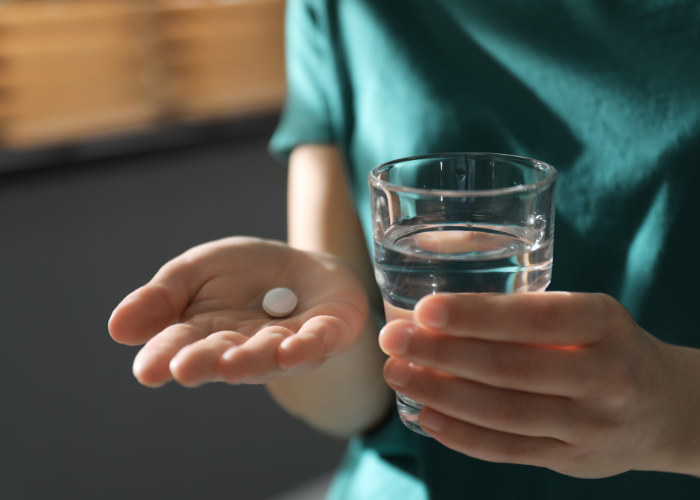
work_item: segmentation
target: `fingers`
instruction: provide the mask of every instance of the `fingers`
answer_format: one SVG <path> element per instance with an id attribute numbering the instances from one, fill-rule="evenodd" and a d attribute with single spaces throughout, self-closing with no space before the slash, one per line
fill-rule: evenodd
<path id="1" fill-rule="evenodd" d="M 590 390 L 587 383 L 591 383 L 590 371 L 595 372 L 599 359 L 584 348 L 561 348 L 523 345 L 453 337 L 424 330 L 405 320 L 396 320 L 387 324 L 380 333 L 379 342 L 385 353 L 419 365 L 436 369 L 461 378 L 501 388 L 522 390 L 550 395 L 575 396 Z"/>
<path id="2" fill-rule="evenodd" d="M 188 387 L 195 387 L 207 382 L 222 381 L 223 377 L 219 371 L 219 359 L 230 348 L 241 345 L 247 341 L 248 337 L 237 332 L 223 331 L 211 335 L 181 349 L 172 359 L 169 364 L 170 373 L 179 384 Z"/>
<path id="3" fill-rule="evenodd" d="M 181 348 L 171 359 L 169 366 L 170 372 L 177 382 L 187 387 L 195 387 L 207 382 L 222 381 L 233 384 L 242 383 L 261 383 L 287 372 L 293 368 L 299 368 L 305 365 L 318 365 L 323 362 L 330 347 L 342 344 L 337 337 L 343 333 L 337 329 L 336 318 L 317 317 L 308 321 L 299 333 L 295 334 L 292 330 L 279 325 L 264 328 L 249 338 L 237 332 L 218 332 Z M 280 348 L 285 339 L 293 339 L 291 350 Z M 171 351 L 162 356 L 164 360 Z"/>
<path id="4" fill-rule="evenodd" d="M 589 345 L 602 340 L 608 331 L 607 327 L 611 318 L 621 318 L 628 315 L 622 306 L 613 299 L 603 294 L 570 293 L 562 292 L 503 294 L 438 294 L 425 297 L 415 306 L 415 320 L 421 327 L 458 337 L 465 337 L 502 342 L 565 346 Z"/>
<path id="5" fill-rule="evenodd" d="M 422 428 L 438 441 L 450 448 L 471 457 L 492 462 L 502 463 L 525 464 L 552 468 L 561 458 L 566 457 L 569 452 L 568 445 L 552 438 L 533 437 L 510 434 L 481 427 L 457 420 L 426 407 L 420 412 L 419 421 Z"/>
<path id="6" fill-rule="evenodd" d="M 278 348 L 284 339 L 294 335 L 292 331 L 280 326 L 272 326 L 263 329 L 239 346 L 228 349 L 219 360 L 218 367 L 218 372 L 223 380 L 229 383 L 262 383 L 284 372 L 284 368 L 280 366 L 277 356 Z"/>
<path id="7" fill-rule="evenodd" d="M 110 334 L 115 341 L 128 345 L 141 345 L 158 333 L 176 321 L 180 313 L 187 306 L 187 298 L 180 290 L 159 286 L 147 285 L 128 295 L 117 307 L 114 311 L 108 325 Z"/>
<path id="8" fill-rule="evenodd" d="M 392 358 L 386 362 L 384 374 L 391 387 L 412 399 L 432 408 L 450 417 L 482 427 L 515 434 L 537 437 L 551 437 L 563 440 L 571 439 L 579 420 L 575 403 L 567 398 L 555 397 L 502 389 L 460 379 L 429 369 Z"/>
<path id="9" fill-rule="evenodd" d="M 296 335 L 291 328 L 279 325 L 264 328 L 249 338 L 237 332 L 218 332 L 182 348 L 172 359 L 169 365 L 170 371 L 176 380 L 183 385 L 190 387 L 213 381 L 224 381 L 228 383 L 262 383 L 276 376 L 287 373 L 293 369 L 298 371 L 319 366 L 329 356 L 347 351 L 355 345 L 357 336 L 350 325 L 338 318 L 330 316 L 316 316 L 306 321 Z"/>
<path id="10" fill-rule="evenodd" d="M 252 267 L 245 262 L 255 262 L 253 258 L 263 259 L 267 258 L 277 265 L 265 267 L 256 273 L 257 281 L 248 285 L 253 286 L 266 281 L 262 276 L 277 272 L 285 259 L 279 255 L 283 245 L 273 242 L 263 242 L 254 238 L 240 237 L 233 237 L 196 246 L 164 265 L 148 284 L 128 295 L 115 309 L 109 322 L 109 331 L 113 338 L 118 342 L 130 345 L 142 344 L 167 327 L 180 319 L 183 313 L 200 289 L 218 275 L 223 275 L 227 273 L 240 274 Z M 235 290 L 225 289 L 226 295 L 235 294 Z"/>
<path id="11" fill-rule="evenodd" d="M 159 387 L 173 379 L 182 385 L 188 387 L 195 387 L 207 382 L 222 381 L 230 383 L 261 383 L 285 371 L 277 361 L 277 351 L 280 344 L 284 339 L 293 334 L 291 330 L 278 326 L 273 326 L 262 329 L 251 338 L 237 332 L 225 331 L 206 336 L 206 331 L 195 325 L 183 323 L 171 326 L 148 342 L 135 358 L 133 372 L 141 384 L 151 387 Z"/>
<path id="12" fill-rule="evenodd" d="M 189 344 L 193 343 L 207 335 L 206 331 L 194 325 L 182 323 L 170 326 L 154 337 L 141 349 L 134 360 L 133 369 L 134 375 L 141 384 L 150 387 L 159 387 L 173 379 L 169 367 L 171 361 L 179 351 Z"/>
<path id="13" fill-rule="evenodd" d="M 361 328 L 353 327 L 345 321 L 337 317 L 331 316 L 316 316 L 305 322 L 298 333 L 284 341 L 281 345 L 278 355 L 280 365 L 287 368 L 291 368 L 345 352 L 351 349 L 358 341 Z"/>
<path id="14" fill-rule="evenodd" d="M 196 278 L 197 268 L 191 260 L 180 256 L 164 266 L 149 283 L 128 295 L 115 309 L 109 321 L 108 327 L 111 335 L 115 341 L 129 345 L 141 345 L 179 319 L 183 312 L 200 286 Z"/>

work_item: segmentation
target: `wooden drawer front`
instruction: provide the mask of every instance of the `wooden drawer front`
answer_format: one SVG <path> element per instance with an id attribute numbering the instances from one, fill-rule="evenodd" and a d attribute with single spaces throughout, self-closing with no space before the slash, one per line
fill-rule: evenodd
<path id="1" fill-rule="evenodd" d="M 38 53 L 58 53 L 79 50 L 85 47 L 104 47 L 108 49 L 121 48 L 128 50 L 134 50 L 134 38 L 139 35 L 138 25 L 127 20 L 120 21 L 114 20 L 107 22 L 98 22 L 94 24 L 81 23 L 69 29 L 60 32 L 46 33 L 42 28 L 15 30 L 11 29 L 0 31 L 0 57 L 23 57 Z"/>
<path id="2" fill-rule="evenodd" d="M 149 2 L 140 0 L 15 0 L 0 3 L 0 28 L 9 27 L 15 28 L 41 26 L 57 26 L 73 22 L 90 22 L 117 17 L 144 11 L 149 8 Z"/>
<path id="3" fill-rule="evenodd" d="M 54 56 L 44 56 L 17 58 L 7 62 L 0 67 L 0 88 L 15 87 L 30 87 L 48 85 L 59 85 L 65 82 L 78 83 L 100 79 L 118 79 L 122 78 L 137 79 L 147 78 L 148 61 L 146 56 L 142 54 L 133 54 L 121 51 L 106 53 L 102 51 L 91 50 L 66 53 Z"/>
<path id="4" fill-rule="evenodd" d="M 162 22 L 160 28 L 162 38 L 169 39 L 218 38 L 235 36 L 252 37 L 277 36 L 282 34 L 282 29 L 284 22 L 284 0 L 272 0 L 263 2 L 252 1 L 226 5 L 171 10 L 163 9 Z"/>
<path id="5" fill-rule="evenodd" d="M 285 90 L 284 86 L 267 85 L 245 91 L 227 89 L 219 92 L 185 96 L 178 100 L 176 110 L 179 117 L 183 119 L 201 119 L 230 116 L 254 114 L 263 111 L 272 111 L 278 109 L 283 101 Z"/>
<path id="6" fill-rule="evenodd" d="M 163 10 L 157 22 L 161 40 L 161 51 L 167 72 L 169 102 L 175 116 L 186 118 L 240 114 L 279 108 L 283 102 L 285 89 L 283 23 L 284 25 L 284 0 L 252 0 L 223 5 L 212 2 L 179 2 L 175 0 L 163 0 L 159 4 Z"/>
<path id="7" fill-rule="evenodd" d="M 52 115 L 111 107 L 145 99 L 146 94 L 139 82 L 117 79 L 113 80 L 101 80 L 90 83 L 86 82 L 79 86 L 69 84 L 41 87 L 25 87 L 9 90 L 0 95 L 0 119 L 5 119 L 31 116 Z"/>
<path id="8" fill-rule="evenodd" d="M 5 122 L 0 121 L 0 135 L 3 139 L 4 145 L 12 147 L 25 147 L 49 143 L 71 141 L 142 128 L 153 122 L 157 115 L 157 110 L 149 103 L 132 103 L 128 105 L 90 111 L 76 112 L 54 116 L 27 118 Z"/>
<path id="9" fill-rule="evenodd" d="M 25 0 L 0 1 L 0 146 L 22 146 L 71 140 L 155 124 L 161 119 L 203 119 L 280 109 L 285 95 L 284 52 L 283 46 L 284 0 L 239 0 L 229 3 L 218 0 Z"/>

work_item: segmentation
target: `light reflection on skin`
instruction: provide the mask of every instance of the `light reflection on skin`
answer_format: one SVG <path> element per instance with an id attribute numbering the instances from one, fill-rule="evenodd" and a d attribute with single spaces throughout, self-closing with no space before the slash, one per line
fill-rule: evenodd
<path id="1" fill-rule="evenodd" d="M 534 345 L 534 347 L 538 347 L 545 348 L 561 350 L 575 350 L 581 348 L 585 346 L 582 346 L 573 345 L 569 346 L 547 345 Z"/>
<path id="2" fill-rule="evenodd" d="M 413 311 L 396 307 L 391 305 L 384 299 L 384 304 L 385 314 L 387 322 L 395 320 L 406 320 L 416 324 Z M 555 345 L 537 345 L 533 344 L 532 346 L 550 349 L 567 350 L 573 350 L 580 349 L 586 346 L 571 345 L 567 346 Z M 488 341 L 488 339 L 481 338 L 483 340 Z"/>

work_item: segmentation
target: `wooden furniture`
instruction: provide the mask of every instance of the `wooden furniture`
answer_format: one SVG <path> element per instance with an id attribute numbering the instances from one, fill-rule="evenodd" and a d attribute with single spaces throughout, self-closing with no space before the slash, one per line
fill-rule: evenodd
<path id="1" fill-rule="evenodd" d="M 283 25 L 284 19 L 284 0 L 158 0 L 158 36 L 166 73 L 167 93 L 171 116 L 182 119 L 198 119 L 222 116 L 238 115 L 280 108 L 285 92 Z"/>
<path id="2" fill-rule="evenodd" d="M 149 34 L 152 12 L 139 0 L 17 0 L 0 3 L 0 146 L 24 146 L 69 141 L 128 130 L 154 123 L 162 107 L 156 98 L 157 72 L 152 51 L 153 43 Z"/>
<path id="3" fill-rule="evenodd" d="M 10 0 L 0 1 L 0 147 L 22 147 L 68 142 L 156 125 L 164 120 L 205 120 L 271 111 L 281 107 L 285 92 L 283 49 L 284 0 Z"/>

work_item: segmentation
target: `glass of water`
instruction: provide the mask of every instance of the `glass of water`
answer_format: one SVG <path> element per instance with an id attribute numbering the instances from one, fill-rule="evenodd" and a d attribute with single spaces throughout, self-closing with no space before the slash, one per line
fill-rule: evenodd
<path id="1" fill-rule="evenodd" d="M 544 162 L 516 156 L 488 153 L 446 153 L 400 159 L 377 166 L 369 175 L 373 223 L 375 275 L 383 296 L 387 322 L 396 319 L 413 320 L 413 308 L 424 295 L 440 293 L 516 293 L 544 291 L 550 283 L 553 251 L 556 170 Z M 417 419 L 423 405 L 397 392 L 398 411 L 405 425 L 416 432 L 427 435 L 420 427 Z"/>

